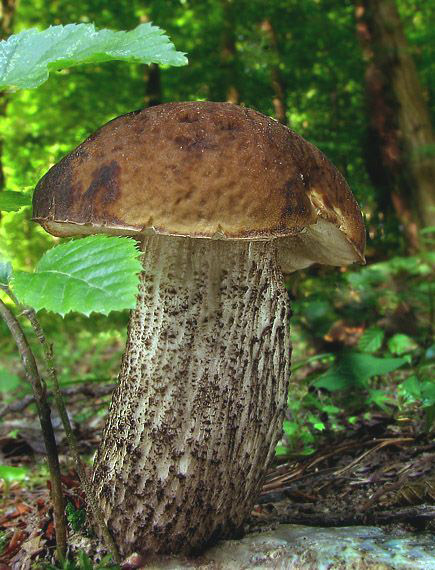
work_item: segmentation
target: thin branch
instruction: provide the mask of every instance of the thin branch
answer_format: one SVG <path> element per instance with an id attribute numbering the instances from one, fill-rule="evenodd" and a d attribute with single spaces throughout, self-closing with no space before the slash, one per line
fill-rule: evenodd
<path id="1" fill-rule="evenodd" d="M 366 451 L 350 463 L 341 469 L 337 470 L 335 473 L 336 476 L 339 476 L 348 471 L 354 467 L 359 463 L 368 455 L 373 453 L 386 446 L 391 445 L 396 445 L 399 443 L 405 443 L 410 442 L 416 439 L 412 437 L 401 437 L 403 438 L 387 439 L 382 441 L 374 447 Z"/>
<path id="2" fill-rule="evenodd" d="M 121 558 L 114 540 L 107 526 L 84 465 L 81 460 L 77 441 L 71 425 L 61 393 L 54 361 L 52 345 L 47 340 L 33 308 L 27 308 L 22 312 L 30 321 L 37 337 L 43 348 L 49 374 L 52 381 L 53 389 L 53 394 L 57 409 L 62 421 L 75 466 L 77 472 L 95 521 L 99 528 L 107 548 L 108 548 L 117 564 L 121 564 Z"/>
<path id="3" fill-rule="evenodd" d="M 286 524 L 301 524 L 313 526 L 336 527 L 362 525 L 374 525 L 387 524 L 400 522 L 429 521 L 435 519 L 435 506 L 427 505 L 418 505 L 389 510 L 381 511 L 345 513 L 319 513 L 307 514 L 305 513 L 284 515 L 279 517 L 279 522 Z"/>
<path id="4" fill-rule="evenodd" d="M 62 489 L 60 469 L 57 448 L 51 418 L 51 411 L 47 401 L 45 384 L 40 376 L 34 356 L 18 320 L 4 302 L 0 298 L 0 314 L 6 323 L 17 345 L 23 364 L 27 378 L 32 387 L 39 417 L 47 455 L 47 459 L 51 481 L 51 493 L 53 502 L 57 552 L 57 556 L 60 561 L 64 560 L 66 551 L 66 538 L 65 507 Z"/>
<path id="5" fill-rule="evenodd" d="M 61 393 L 54 361 L 52 345 L 47 340 L 40 324 L 37 318 L 35 310 L 31 308 L 24 308 L 19 304 L 18 300 L 8 286 L 2 286 L 2 288 L 18 306 L 22 310 L 22 314 L 28 318 L 43 349 L 49 375 L 52 381 L 54 400 L 65 431 L 70 450 L 73 458 L 76 470 L 86 496 L 87 502 L 90 507 L 95 522 L 99 528 L 106 546 L 111 553 L 117 565 L 121 563 L 121 558 L 115 542 L 106 524 L 105 520 L 84 465 L 80 457 L 77 440 L 73 432 L 72 428 Z"/>
<path id="6" fill-rule="evenodd" d="M 80 394 L 89 397 L 97 397 L 104 396 L 112 392 L 116 385 L 113 383 L 95 386 L 91 386 L 88 384 L 84 383 L 78 386 L 73 386 L 61 389 L 61 394 L 64 396 L 73 396 Z M 5 405 L 0 408 L 0 419 L 9 414 L 23 411 L 31 404 L 35 402 L 35 397 L 30 394 L 20 399 Z M 46 394 L 48 398 L 52 398 L 53 392 L 48 390 Z"/>

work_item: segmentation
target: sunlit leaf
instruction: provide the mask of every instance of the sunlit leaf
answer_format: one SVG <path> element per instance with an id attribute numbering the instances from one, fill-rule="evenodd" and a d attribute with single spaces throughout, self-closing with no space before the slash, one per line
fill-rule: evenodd
<path id="1" fill-rule="evenodd" d="M 154 63 L 178 66 L 186 64 L 187 60 L 183 53 L 176 51 L 173 44 L 160 28 L 149 23 L 142 23 L 133 30 L 129 31 L 96 30 L 93 24 L 82 23 L 52 26 L 42 31 L 34 29 L 25 30 L 0 42 L 0 88 L 13 86 L 21 88 L 34 88 L 46 81 L 51 71 L 57 70 L 83 64 L 107 62 L 113 60 L 119 60 L 149 64 Z"/>
<path id="2" fill-rule="evenodd" d="M 365 330 L 358 343 L 358 347 L 361 351 L 369 353 L 373 353 L 380 349 L 382 345 L 385 334 L 383 330 L 377 327 L 371 327 Z"/>
<path id="3" fill-rule="evenodd" d="M 391 353 L 398 355 L 402 355 L 413 350 L 417 349 L 417 344 L 412 338 L 404 334 L 398 333 L 389 339 L 388 343 L 388 347 Z"/>
<path id="4" fill-rule="evenodd" d="M 300 429 L 298 424 L 289 420 L 284 420 L 283 427 L 284 433 L 289 437 L 291 437 L 295 435 L 299 429 Z"/>
<path id="5" fill-rule="evenodd" d="M 408 399 L 410 396 L 412 400 L 421 399 L 421 387 L 420 382 L 416 375 L 412 375 L 399 385 L 400 389 Z"/>
<path id="6" fill-rule="evenodd" d="M 71 311 L 75 311 L 87 315 L 93 312 L 107 314 L 111 311 L 133 308 L 135 304 L 138 284 L 138 277 L 141 267 L 134 241 L 128 238 L 112 237 L 98 235 L 76 240 L 57 246 L 46 252 L 39 262 L 34 273 L 16 272 L 13 284 L 15 293 L 21 303 L 32 307 L 36 310 L 44 309 L 63 315 Z"/>
<path id="7" fill-rule="evenodd" d="M 275 449 L 275 455 L 279 457 L 280 456 L 284 456 L 288 455 L 289 451 L 287 447 L 283 445 L 277 445 Z"/>
<path id="8" fill-rule="evenodd" d="M 0 211 L 16 211 L 20 210 L 23 206 L 30 206 L 32 200 L 30 195 L 25 194 L 21 192 L 9 191 L 0 191 Z"/>
<path id="9" fill-rule="evenodd" d="M 325 430 L 326 428 L 323 422 L 317 417 L 313 415 L 309 415 L 307 419 L 308 422 L 312 424 L 314 429 L 321 431 Z"/>
<path id="10" fill-rule="evenodd" d="M 2 479 L 8 483 L 25 479 L 27 477 L 28 471 L 25 467 L 18 467 L 6 466 L 0 465 L 0 479 Z"/>

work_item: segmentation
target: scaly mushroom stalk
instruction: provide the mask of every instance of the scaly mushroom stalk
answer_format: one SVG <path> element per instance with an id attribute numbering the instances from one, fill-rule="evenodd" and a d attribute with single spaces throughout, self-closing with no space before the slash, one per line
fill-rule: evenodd
<path id="1" fill-rule="evenodd" d="M 223 241 L 154 235 L 144 239 L 143 246 L 143 271 L 137 307 L 130 318 L 128 338 L 119 379 L 95 465 L 94 483 L 110 528 L 123 553 L 135 551 L 157 553 L 188 552 L 204 546 L 214 537 L 234 535 L 242 526 L 251 509 L 281 433 L 288 392 L 290 350 L 289 329 L 290 306 L 277 260 L 276 241 Z"/>
<path id="2" fill-rule="evenodd" d="M 75 236 L 99 233 L 145 237 L 144 246 L 144 270 L 138 308 L 133 314 L 120 378 L 94 472 L 95 488 L 122 553 L 188 551 L 205 547 L 211 539 L 238 531 L 249 512 L 279 435 L 285 406 L 288 377 L 289 345 L 287 325 L 289 306 L 280 275 L 316 264 L 344 265 L 364 261 L 365 232 L 360 210 L 343 177 L 318 149 L 284 126 L 255 111 L 227 103 L 189 102 L 164 104 L 128 114 L 110 121 L 54 166 L 38 183 L 33 199 L 33 217 L 55 236 Z"/>

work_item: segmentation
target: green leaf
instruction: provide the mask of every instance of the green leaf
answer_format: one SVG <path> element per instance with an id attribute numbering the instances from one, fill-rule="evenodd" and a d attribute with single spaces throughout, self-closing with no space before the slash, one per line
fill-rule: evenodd
<path id="1" fill-rule="evenodd" d="M 338 361 L 327 371 L 315 380 L 313 385 L 318 388 L 324 388 L 331 392 L 345 389 L 358 387 L 361 388 L 366 387 L 369 379 L 374 376 L 380 376 L 392 372 L 407 362 L 402 358 L 379 358 L 368 354 L 364 354 L 354 351 L 350 351 L 342 354 Z"/>
<path id="2" fill-rule="evenodd" d="M 424 407 L 429 407 L 435 405 L 435 381 L 428 380 L 421 383 L 421 392 L 422 402 Z"/>
<path id="3" fill-rule="evenodd" d="M 383 330 L 377 327 L 371 327 L 365 330 L 358 343 L 358 347 L 362 352 L 373 353 L 380 349 L 382 345 L 385 334 Z"/>
<path id="4" fill-rule="evenodd" d="M 80 570 L 93 570 L 93 564 L 91 560 L 87 554 L 82 550 L 79 554 L 79 558 Z"/>
<path id="5" fill-rule="evenodd" d="M 428 226 L 419 231 L 421 235 L 423 235 L 433 233 L 435 233 L 435 226 Z"/>
<path id="6" fill-rule="evenodd" d="M 275 449 L 275 455 L 279 457 L 288 455 L 288 449 L 286 446 L 282 445 L 277 445 Z"/>
<path id="7" fill-rule="evenodd" d="M 9 392 L 15 390 L 21 383 L 21 379 L 17 376 L 4 369 L 0 369 L 0 392 Z"/>
<path id="8" fill-rule="evenodd" d="M 0 469 L 0 479 L 3 479 L 7 483 L 9 483 L 22 480 L 26 478 L 28 471 L 26 468 L 20 467 L 2 466 L 1 464 Z"/>
<path id="9" fill-rule="evenodd" d="M 9 212 L 12 211 L 18 211 L 23 207 L 31 205 L 32 199 L 30 195 L 21 192 L 9 191 L 0 191 L 0 210 Z"/>
<path id="10" fill-rule="evenodd" d="M 310 414 L 307 418 L 307 421 L 312 424 L 314 428 L 320 431 L 322 431 L 326 429 L 324 424 L 319 418 L 315 416 Z"/>
<path id="11" fill-rule="evenodd" d="M 402 355 L 406 353 L 416 349 L 417 345 L 413 339 L 407 335 L 398 333 L 389 339 L 388 343 L 388 347 L 391 353 L 398 355 Z"/>
<path id="12" fill-rule="evenodd" d="M 52 26 L 42 31 L 29 29 L 0 42 L 0 88 L 13 86 L 21 88 L 34 88 L 46 81 L 51 71 L 88 63 L 99 63 L 114 60 L 119 60 L 149 64 L 154 63 L 178 66 L 185 65 L 187 60 L 184 54 L 176 51 L 173 44 L 160 28 L 144 22 L 131 31 L 96 30 L 93 24 L 74 24 Z"/>
<path id="13" fill-rule="evenodd" d="M 21 303 L 37 310 L 44 309 L 57 313 L 63 316 L 71 310 L 87 315 L 93 312 L 105 314 L 115 310 L 129 309 L 135 307 L 138 282 L 138 273 L 142 270 L 138 257 L 139 253 L 135 246 L 135 242 L 129 238 L 112 237 L 99 235 L 75 240 L 55 247 L 45 253 L 39 262 L 34 273 L 16 272 L 13 283 L 15 293 Z"/>
<path id="14" fill-rule="evenodd" d="M 337 415 L 342 410 L 336 406 L 327 404 L 327 405 L 320 406 L 321 410 L 329 415 Z"/>
<path id="15" fill-rule="evenodd" d="M 385 411 L 389 410 L 388 409 L 388 405 L 393 405 L 390 397 L 386 394 L 384 390 L 377 390 L 373 389 L 369 391 L 369 396 L 366 403 L 372 403 L 376 405 Z"/>
<path id="16" fill-rule="evenodd" d="M 66 515 L 67 520 L 71 527 L 74 531 L 78 531 L 83 528 L 86 520 L 86 513 L 84 509 L 78 509 L 70 502 L 68 502 L 65 509 Z"/>
<path id="17" fill-rule="evenodd" d="M 8 285 L 9 281 L 11 280 L 12 274 L 13 273 L 12 266 L 10 262 L 1 258 L 0 259 L 0 284 L 3 285 Z"/>
<path id="18" fill-rule="evenodd" d="M 300 429 L 298 424 L 295 422 L 288 420 L 284 420 L 283 426 L 283 430 L 287 437 L 293 437 L 298 431 Z"/>
<path id="19" fill-rule="evenodd" d="M 421 385 L 419 380 L 416 375 L 412 375 L 399 385 L 400 388 L 404 393 L 407 397 L 411 397 L 413 399 L 421 399 Z"/>
<path id="20" fill-rule="evenodd" d="M 332 361 L 333 357 L 331 353 L 323 353 L 321 354 L 315 355 L 299 361 L 292 363 L 292 373 L 301 368 L 312 362 L 319 360 L 323 360 L 327 361 L 328 359 Z"/>

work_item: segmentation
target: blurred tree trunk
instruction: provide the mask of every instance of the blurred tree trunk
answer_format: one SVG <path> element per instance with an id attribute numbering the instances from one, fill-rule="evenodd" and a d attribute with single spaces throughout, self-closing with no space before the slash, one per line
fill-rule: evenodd
<path id="1" fill-rule="evenodd" d="M 163 98 L 162 94 L 161 75 L 160 69 L 159 65 L 154 63 L 146 67 L 146 74 L 145 81 L 146 79 L 145 98 L 145 106 L 149 107 L 161 104 Z"/>
<path id="2" fill-rule="evenodd" d="M 369 172 L 376 185 L 389 189 L 389 199 L 403 225 L 410 248 L 418 248 L 418 230 L 425 226 L 435 225 L 435 195 L 434 191 L 435 171 L 434 151 L 435 140 L 425 99 L 394 0 L 356 0 L 357 31 L 367 64 L 365 76 L 370 119 L 368 147 L 369 159 Z"/>
<path id="3" fill-rule="evenodd" d="M 281 58 L 278 40 L 275 29 L 269 19 L 265 19 L 261 24 L 261 29 L 266 37 L 273 62 L 270 69 L 271 78 L 271 82 L 274 93 L 273 103 L 275 111 L 275 118 L 281 123 L 287 125 L 287 107 L 286 86 L 284 78 L 280 68 L 280 60 Z"/>
<path id="4" fill-rule="evenodd" d="M 1 0 L 0 7 L 0 40 L 3 40 L 10 36 L 13 32 L 13 23 L 17 2 L 17 0 Z M 4 142 L 0 134 L 0 191 L 4 189 L 5 185 L 5 179 L 3 161 L 3 144 Z M 4 91 L 0 91 L 0 119 L 6 115 L 8 100 L 8 94 Z"/>
<path id="5" fill-rule="evenodd" d="M 238 104 L 240 100 L 239 90 L 237 86 L 237 63 L 236 38 L 234 26 L 237 8 L 233 0 L 221 0 L 223 15 L 223 19 L 220 56 L 222 75 L 222 84 L 225 91 L 220 94 L 219 100 L 225 100 L 234 104 Z"/>

